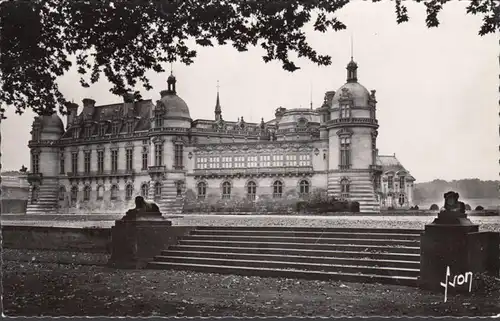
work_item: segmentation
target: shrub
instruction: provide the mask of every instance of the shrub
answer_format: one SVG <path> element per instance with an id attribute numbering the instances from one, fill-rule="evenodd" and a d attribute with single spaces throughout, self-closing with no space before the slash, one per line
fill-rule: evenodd
<path id="1" fill-rule="evenodd" d="M 298 201 L 296 204 L 296 212 L 312 212 L 316 213 L 337 212 L 359 212 L 359 202 L 340 201 L 333 197 L 328 197 L 324 194 L 319 195 L 313 195 L 310 200 L 306 201 Z"/>
<path id="2" fill-rule="evenodd" d="M 433 204 L 430 206 L 430 210 L 433 211 L 439 210 L 439 206 L 437 204 Z"/>
<path id="3" fill-rule="evenodd" d="M 417 205 L 415 205 L 414 208 L 414 210 L 419 210 L 419 206 Z"/>
<path id="4" fill-rule="evenodd" d="M 477 211 L 483 211 L 484 209 L 485 208 L 481 206 L 481 205 L 478 206 L 474 209 Z"/>
<path id="5" fill-rule="evenodd" d="M 388 209 L 389 211 L 393 211 L 395 208 L 393 206 L 389 206 Z"/>
<path id="6" fill-rule="evenodd" d="M 465 210 L 468 211 L 472 210 L 471 209 L 471 206 L 468 204 L 465 205 Z"/>

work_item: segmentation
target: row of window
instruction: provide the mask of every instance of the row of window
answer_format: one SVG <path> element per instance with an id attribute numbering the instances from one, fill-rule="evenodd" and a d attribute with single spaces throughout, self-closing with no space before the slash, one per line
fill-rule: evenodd
<path id="1" fill-rule="evenodd" d="M 246 191 L 246 195 L 249 200 L 255 200 L 257 193 L 257 185 L 253 180 L 247 183 Z M 278 180 L 273 183 L 273 198 L 281 198 L 283 194 L 283 183 Z M 222 199 L 230 199 L 232 191 L 232 186 L 230 182 L 226 181 L 222 183 Z M 203 200 L 206 196 L 207 190 L 207 182 L 199 182 L 197 185 L 198 198 Z M 302 180 L 299 184 L 299 192 L 301 195 L 305 195 L 309 194 L 310 188 L 310 183 L 306 180 Z"/>
<path id="2" fill-rule="evenodd" d="M 84 125 L 84 137 L 90 137 L 94 135 L 103 136 L 107 134 L 109 129 L 109 123 L 98 124 L 96 132 L 94 125 Z M 121 131 L 123 124 L 122 122 L 113 122 L 111 125 L 111 135 L 117 135 Z M 127 133 L 132 133 L 134 130 L 135 124 L 132 120 L 125 123 Z M 73 130 L 72 136 L 76 139 L 80 137 L 81 127 L 74 127 Z"/>
<path id="3" fill-rule="evenodd" d="M 271 155 L 249 156 L 220 156 L 200 157 L 196 157 L 196 168 L 199 169 L 234 168 L 244 168 L 271 167 L 294 166 L 311 166 L 311 156 L 308 154 L 301 154 L 299 155 Z"/>
<path id="4" fill-rule="evenodd" d="M 394 188 L 394 177 L 392 176 L 388 176 L 387 179 L 388 184 L 388 188 L 390 189 Z M 405 178 L 404 176 L 400 176 L 399 179 L 399 183 L 400 189 L 404 189 L 405 183 Z"/>

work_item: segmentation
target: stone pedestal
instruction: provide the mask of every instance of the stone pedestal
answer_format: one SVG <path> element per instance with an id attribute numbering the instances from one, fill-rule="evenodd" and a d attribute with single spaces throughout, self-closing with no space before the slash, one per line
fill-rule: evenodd
<path id="1" fill-rule="evenodd" d="M 112 228 L 111 253 L 111 257 L 107 264 L 110 266 L 120 268 L 144 268 L 153 257 L 160 254 L 170 242 L 172 236 L 170 232 L 172 223 L 164 218 L 160 216 L 150 215 L 133 216 L 126 219 L 118 220 Z"/>

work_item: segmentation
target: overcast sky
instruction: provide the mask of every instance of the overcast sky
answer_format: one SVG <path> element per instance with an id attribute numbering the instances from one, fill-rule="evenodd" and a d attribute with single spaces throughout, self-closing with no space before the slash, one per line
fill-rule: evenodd
<path id="1" fill-rule="evenodd" d="M 445 179 L 478 178 L 486 180 L 497 180 L 499 171 L 498 130 L 498 35 L 478 36 L 481 18 L 465 14 L 466 1 L 447 3 L 439 16 L 441 23 L 440 28 L 428 29 L 425 25 L 425 5 L 405 2 L 409 10 L 410 22 L 397 26 L 393 1 L 377 3 L 354 1 L 341 10 L 337 16 L 349 27 L 346 31 L 323 33 L 309 32 L 310 42 L 317 52 L 332 55 L 333 65 L 320 67 L 304 59 L 297 60 L 301 69 L 293 73 L 285 72 L 278 62 L 264 63 L 261 57 L 264 52 L 257 47 L 241 54 L 231 47 L 200 48 L 195 63 L 190 66 L 174 64 L 174 72 L 177 78 L 177 92 L 188 104 L 192 119 L 213 119 L 217 84 L 220 80 L 220 93 L 223 116 L 225 120 L 235 120 L 242 115 L 246 121 L 258 122 L 262 116 L 266 121 L 274 118 L 274 110 L 280 106 L 287 108 L 309 107 L 311 83 L 314 108 L 321 106 L 325 91 L 338 89 L 346 80 L 346 65 L 350 58 L 350 36 L 354 36 L 354 58 L 358 65 L 358 79 L 368 90 L 377 89 L 379 131 L 378 142 L 379 154 L 395 155 L 420 183 L 438 178 Z M 27 146 L 33 114 L 28 112 L 21 116 L 15 115 L 12 111 L 7 114 L 9 118 L 2 123 L 2 161 L 4 170 L 16 170 L 29 163 L 29 150 Z M 86 97 L 96 99 L 97 105 L 121 102 L 121 98 L 108 93 L 109 84 L 104 80 L 87 89 L 80 87 L 77 73 L 73 70 L 59 80 L 63 93 L 81 105 L 81 100 Z M 143 93 L 143 98 L 156 100 L 160 98 L 159 92 L 166 88 L 167 73 L 159 74 L 150 73 L 154 89 Z"/>

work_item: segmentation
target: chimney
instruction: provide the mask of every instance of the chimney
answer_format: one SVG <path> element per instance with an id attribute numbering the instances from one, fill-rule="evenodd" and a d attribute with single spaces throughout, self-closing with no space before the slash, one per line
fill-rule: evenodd
<path id="1" fill-rule="evenodd" d="M 84 98 L 82 101 L 84 109 L 85 108 L 92 108 L 94 107 L 96 102 L 95 101 L 95 100 L 88 98 Z"/>
<path id="2" fill-rule="evenodd" d="M 66 121 L 67 119 L 66 129 L 70 127 L 74 121 L 77 115 L 78 111 L 78 104 L 72 102 L 66 104 L 67 112 L 68 112 Z"/>
<path id="3" fill-rule="evenodd" d="M 123 95 L 124 106 L 123 111 L 124 117 L 130 116 L 133 115 L 135 103 L 135 97 L 133 93 L 128 92 Z"/>

